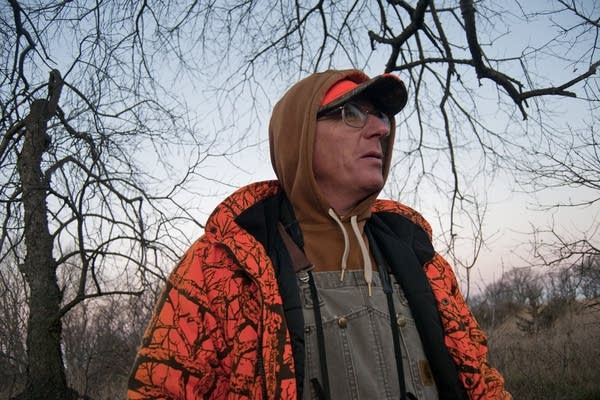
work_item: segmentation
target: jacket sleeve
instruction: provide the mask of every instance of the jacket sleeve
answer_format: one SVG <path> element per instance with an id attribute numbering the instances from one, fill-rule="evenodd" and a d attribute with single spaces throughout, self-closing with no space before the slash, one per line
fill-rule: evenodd
<path id="1" fill-rule="evenodd" d="M 489 365 L 487 340 L 471 312 L 458 286 L 457 280 L 450 265 L 443 257 L 436 253 L 433 258 L 426 266 L 426 274 L 431 284 L 438 306 L 444 327 L 446 345 L 458 368 L 460 378 L 469 395 L 469 399 L 486 400 L 508 400 L 512 399 L 511 395 L 505 390 L 503 378 L 500 373 Z"/>
<path id="2" fill-rule="evenodd" d="M 224 336 L 216 321 L 215 308 L 211 301 L 211 279 L 207 278 L 206 264 L 223 262 L 218 253 L 211 256 L 211 248 L 200 240 L 192 246 L 170 276 L 159 299 L 137 355 L 129 381 L 128 392 L 128 399 L 202 399 L 208 393 L 218 398 L 218 390 L 227 385 L 221 385 L 224 374 L 219 371 L 223 367 L 217 354 L 222 354 L 224 347 Z"/>

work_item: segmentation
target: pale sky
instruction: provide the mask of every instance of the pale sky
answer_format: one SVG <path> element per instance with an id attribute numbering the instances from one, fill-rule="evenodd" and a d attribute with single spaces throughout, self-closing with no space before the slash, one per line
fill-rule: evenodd
<path id="1" fill-rule="evenodd" d="M 558 231 L 574 238 L 580 238 L 600 223 L 600 205 L 579 209 L 562 208 L 543 211 L 536 210 L 536 203 L 555 203 L 557 199 L 566 198 L 576 201 L 589 198 L 587 191 L 570 189 L 539 193 L 535 196 L 517 191 L 512 177 L 501 174 L 495 177 L 483 177 L 475 184 L 487 186 L 481 189 L 488 201 L 484 232 L 486 245 L 477 261 L 473 277 L 477 281 L 490 282 L 511 268 L 525 266 L 530 260 L 530 247 L 531 233 L 534 228 L 543 229 L 553 226 Z M 198 179 L 187 190 L 196 194 L 193 201 L 203 215 L 199 219 L 203 222 L 216 204 L 237 187 L 255 181 L 274 178 L 270 163 L 267 139 L 268 120 L 272 106 L 291 82 L 273 82 L 269 75 L 261 76 L 262 71 L 254 71 L 267 92 L 256 92 L 254 98 L 237 98 L 235 114 L 224 108 L 212 119 L 201 120 L 200 132 L 218 132 L 221 148 L 231 138 L 237 137 L 238 131 L 248 125 L 255 114 L 261 115 L 258 120 L 254 119 L 245 143 L 251 146 L 225 160 L 218 157 L 205 161 L 202 172 L 207 179 Z M 503 16 L 512 24 L 510 32 L 498 31 L 494 48 L 497 57 L 518 56 L 523 49 L 531 49 L 548 41 L 550 29 L 548 22 L 540 23 L 533 19 L 517 24 L 508 14 Z M 488 104 L 479 106 L 485 126 L 531 135 L 535 132 L 534 121 L 504 125 L 506 121 L 494 109 L 497 94 L 494 85 L 487 80 L 478 88 L 472 71 L 462 78 L 473 81 L 474 92 L 489 99 Z M 545 103 L 551 106 L 555 126 L 577 126 L 589 119 L 590 111 L 583 100 L 568 98 L 554 98 Z M 532 78 L 547 78 L 554 84 L 564 83 L 573 72 L 566 65 L 539 59 L 535 65 L 531 65 Z M 180 92 L 201 110 L 207 104 L 214 104 L 215 100 L 206 88 L 215 82 L 181 82 Z M 435 208 L 440 206 L 435 192 L 421 194 L 433 198 L 432 203 L 412 204 L 412 200 L 400 199 L 424 214 L 433 226 L 435 238 L 445 226 L 440 226 Z M 388 49 L 383 49 L 370 59 L 367 71 L 371 75 L 382 72 Z M 474 162 L 466 153 L 458 153 L 464 166 Z M 468 232 L 461 232 L 465 237 L 464 247 L 465 257 L 469 258 Z M 401 131 L 397 136 L 396 149 L 403 147 Z M 192 227 L 191 238 L 201 234 L 196 227 Z M 600 238 L 597 232 L 591 239 L 598 243 Z M 339 64 L 336 68 L 349 68 L 349 65 Z M 583 96 L 582 89 L 578 86 L 578 95 Z M 556 47 L 555 51 L 564 51 L 564 47 Z M 463 277 L 463 272 L 457 268 L 457 274 Z M 528 6 L 541 2 L 523 3 Z M 446 224 L 448 219 L 442 219 L 441 223 Z M 216 180 L 227 184 L 215 184 Z M 536 102 L 529 102 L 534 108 Z M 518 70 L 518 62 L 513 66 Z"/>

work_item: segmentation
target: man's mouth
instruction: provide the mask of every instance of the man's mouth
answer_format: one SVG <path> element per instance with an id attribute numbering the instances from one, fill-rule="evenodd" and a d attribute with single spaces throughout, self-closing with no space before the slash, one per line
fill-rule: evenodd
<path id="1" fill-rule="evenodd" d="M 371 151 L 373 152 L 369 152 L 364 155 L 363 154 L 363 158 L 375 158 L 380 160 L 384 158 L 383 157 L 382 153 L 375 151 Z"/>

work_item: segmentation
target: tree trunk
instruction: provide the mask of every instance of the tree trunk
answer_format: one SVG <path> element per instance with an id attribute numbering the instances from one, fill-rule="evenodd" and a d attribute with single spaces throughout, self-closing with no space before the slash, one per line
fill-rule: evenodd
<path id="1" fill-rule="evenodd" d="M 47 122 L 51 115 L 51 103 L 47 100 L 35 100 L 32 104 L 30 113 L 25 120 L 26 130 L 23 146 L 17 162 L 22 188 L 22 200 L 24 215 L 24 231 L 26 254 L 23 269 L 29 289 L 29 313 L 27 339 L 28 373 L 25 391 L 19 395 L 18 399 L 36 400 L 40 399 L 68 399 L 67 386 L 61 348 L 61 321 L 60 317 L 61 295 L 56 276 L 57 265 L 53 257 L 53 241 L 49 232 L 47 214 L 47 199 L 49 184 L 42 170 L 42 157 L 48 146 Z"/>

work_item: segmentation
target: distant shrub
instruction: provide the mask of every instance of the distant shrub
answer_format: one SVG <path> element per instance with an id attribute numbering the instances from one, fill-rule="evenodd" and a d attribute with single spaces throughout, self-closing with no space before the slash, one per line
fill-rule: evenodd
<path id="1" fill-rule="evenodd" d="M 546 313 L 551 315 L 552 323 L 542 329 L 526 332 L 518 326 L 519 318 L 507 319 L 501 326 L 488 330 L 491 363 L 503 373 L 508 389 L 516 400 L 596 400 L 600 399 L 600 322 L 600 310 L 585 306 L 579 303 L 552 306 L 557 308 L 548 307 Z"/>

